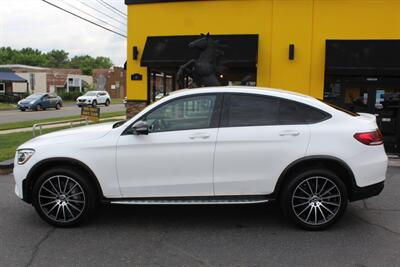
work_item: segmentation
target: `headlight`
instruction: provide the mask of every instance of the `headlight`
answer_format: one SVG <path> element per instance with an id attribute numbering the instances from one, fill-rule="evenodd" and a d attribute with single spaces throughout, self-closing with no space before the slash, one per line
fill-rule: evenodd
<path id="1" fill-rule="evenodd" d="M 22 149 L 17 151 L 17 161 L 19 165 L 23 165 L 24 164 L 31 158 L 35 151 L 32 149 Z"/>
<path id="2" fill-rule="evenodd" d="M 36 101 L 31 101 L 30 104 L 34 104 L 35 102 Z"/>

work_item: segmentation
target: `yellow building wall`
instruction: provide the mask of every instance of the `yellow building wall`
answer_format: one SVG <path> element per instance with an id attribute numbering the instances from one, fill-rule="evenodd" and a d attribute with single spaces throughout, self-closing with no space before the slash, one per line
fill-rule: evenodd
<path id="1" fill-rule="evenodd" d="M 313 31 L 312 49 L 310 89 L 310 94 L 317 97 L 323 97 L 324 74 L 325 64 L 325 41 L 328 39 L 351 39 L 355 40 L 360 39 L 400 39 L 400 1 L 392 0 L 354 0 L 350 1 L 340 0 L 322 0 L 314 2 Z"/>
<path id="2" fill-rule="evenodd" d="M 201 33 L 220 34 L 259 34 L 259 55 L 257 69 L 257 85 L 291 90 L 322 98 L 324 82 L 325 44 L 326 39 L 400 39 L 400 1 L 392 0 L 229 0 L 222 1 L 216 0 L 178 2 L 149 4 L 128 5 L 127 85 L 127 95 L 129 100 L 147 100 L 147 69 L 140 66 L 140 57 L 143 51 L 147 36 L 188 35 L 196 35 Z M 295 44 L 295 58 L 292 62 L 288 58 L 289 44 Z M 132 56 L 132 46 L 138 46 L 140 54 L 139 60 L 133 61 Z M 143 81 L 130 81 L 130 75 L 134 73 L 139 73 L 143 75 Z"/>
<path id="3" fill-rule="evenodd" d="M 221 34 L 259 34 L 259 45 L 258 80 L 259 84 L 268 85 L 270 81 L 269 75 L 261 71 L 267 69 L 270 63 L 271 57 L 269 57 L 271 46 L 271 42 L 267 37 L 271 36 L 271 21 L 266 18 L 271 16 L 272 8 L 272 1 L 246 0 L 232 0 L 230 1 L 206 1 L 178 2 L 155 4 L 138 4 L 128 6 L 128 44 L 127 48 L 128 52 L 127 59 L 127 95 L 130 100 L 147 100 L 147 69 L 140 67 L 140 58 L 136 61 L 132 60 L 132 46 L 138 46 L 140 52 L 143 52 L 147 36 L 190 35 L 200 35 L 200 33 Z M 142 81 L 131 81 L 129 76 L 133 73 L 140 73 L 144 76 Z"/>
<path id="4" fill-rule="evenodd" d="M 265 19 L 272 19 L 272 37 L 267 38 L 272 42 L 271 59 L 271 65 L 269 68 L 271 79 L 269 84 L 261 84 L 257 83 L 257 85 L 290 90 L 306 94 L 310 94 L 309 88 L 310 68 L 311 60 L 312 20 L 313 0 L 293 0 L 289 1 L 273 1 L 273 14 L 271 18 L 265 17 Z M 295 44 L 295 55 L 294 60 L 289 60 L 289 44 Z M 262 75 L 266 70 L 261 70 Z"/>

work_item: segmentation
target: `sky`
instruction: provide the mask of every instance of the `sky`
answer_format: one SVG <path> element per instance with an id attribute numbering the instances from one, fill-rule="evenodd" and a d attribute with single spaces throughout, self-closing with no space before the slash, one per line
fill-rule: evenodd
<path id="1" fill-rule="evenodd" d="M 47 52 L 53 49 L 61 49 L 69 52 L 70 57 L 77 55 L 105 56 L 110 58 L 115 65 L 122 66 L 126 60 L 126 40 L 125 38 L 102 29 L 75 17 L 47 4 L 41 0 L 0 0 L 0 47 L 5 46 L 9 46 L 15 49 L 20 49 L 26 47 L 31 47 L 42 51 Z M 46 0 L 109 28 L 126 34 L 126 17 L 115 12 L 101 4 L 101 0 Z M 127 10 L 124 0 L 102 0 L 126 14 Z M 99 21 L 89 15 L 91 15 L 104 21 Z M 94 8 L 94 10 L 86 6 Z M 82 11 L 73 8 L 75 7 Z"/>

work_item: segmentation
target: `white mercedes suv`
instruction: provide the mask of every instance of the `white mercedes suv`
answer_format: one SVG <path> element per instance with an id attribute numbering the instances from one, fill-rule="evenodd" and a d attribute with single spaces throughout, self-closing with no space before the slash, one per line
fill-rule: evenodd
<path id="1" fill-rule="evenodd" d="M 78 107 L 81 107 L 87 105 L 92 105 L 90 106 L 95 107 L 98 105 L 103 104 L 108 107 L 111 103 L 111 98 L 107 91 L 88 91 L 88 92 L 81 96 L 76 99 L 76 103 Z"/>
<path id="2" fill-rule="evenodd" d="M 336 108 L 311 97 L 279 90 L 242 87 L 219 87 L 177 91 L 149 106 L 129 121 L 112 124 L 102 124 L 55 132 L 32 139 L 19 147 L 16 154 L 14 173 L 16 184 L 15 193 L 27 203 L 32 203 L 39 215 L 50 224 L 61 227 L 75 226 L 90 217 L 98 203 L 137 205 L 175 204 L 241 204 L 262 203 L 278 199 L 284 213 L 294 222 L 305 229 L 316 230 L 326 228 L 339 219 L 345 210 L 348 202 L 378 195 L 383 189 L 388 160 L 374 116 L 369 114 L 354 114 Z"/>

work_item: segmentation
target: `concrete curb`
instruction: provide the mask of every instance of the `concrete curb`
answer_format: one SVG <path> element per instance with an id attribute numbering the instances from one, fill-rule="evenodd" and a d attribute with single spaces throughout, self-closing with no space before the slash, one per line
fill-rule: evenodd
<path id="1" fill-rule="evenodd" d="M 14 166 L 14 159 L 9 159 L 11 160 L 5 160 L 7 161 L 0 162 L 0 174 L 7 174 L 12 173 Z"/>

